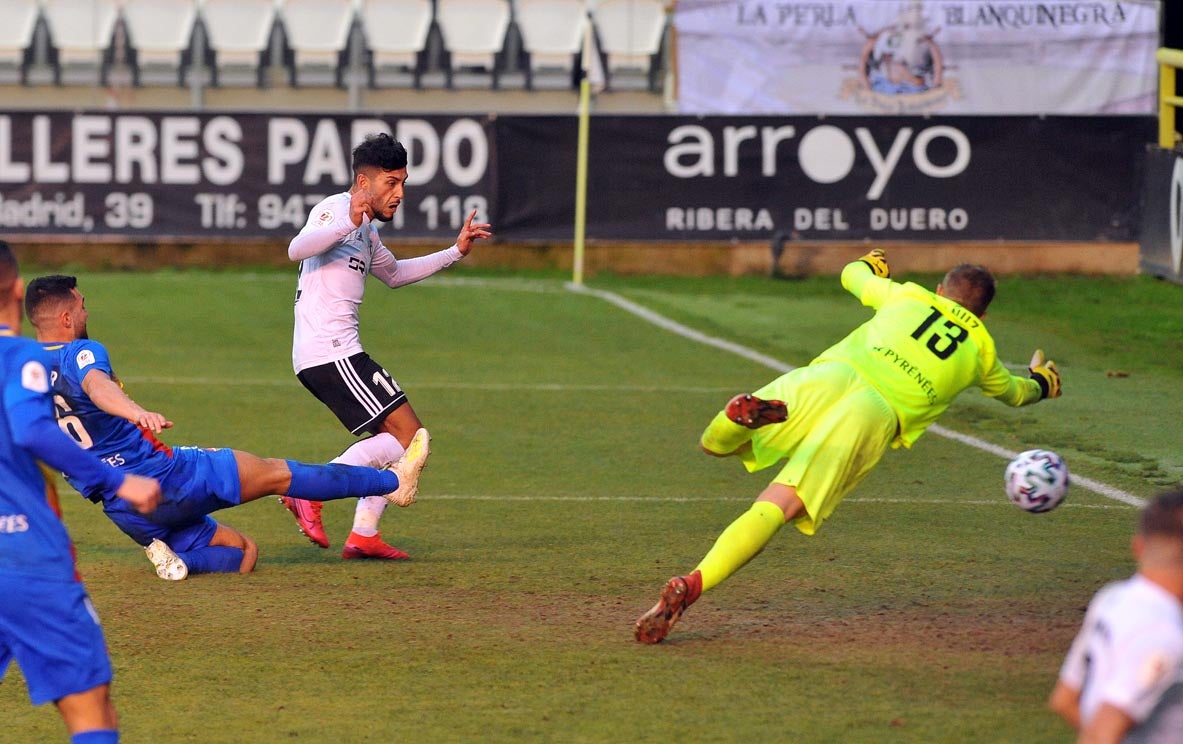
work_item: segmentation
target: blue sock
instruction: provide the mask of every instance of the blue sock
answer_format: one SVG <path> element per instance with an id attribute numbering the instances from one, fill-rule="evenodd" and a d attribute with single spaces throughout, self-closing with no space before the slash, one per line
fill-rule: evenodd
<path id="1" fill-rule="evenodd" d="M 119 738 L 119 734 L 118 730 L 102 729 L 75 733 L 70 738 L 71 744 L 118 744 Z"/>
<path id="2" fill-rule="evenodd" d="M 366 467 L 338 464 L 313 465 L 287 460 L 292 476 L 287 496 L 314 501 L 325 501 L 351 497 L 361 497 L 386 494 L 398 488 L 398 477 L 393 472 Z"/>
<path id="3" fill-rule="evenodd" d="M 194 550 L 176 553 L 187 565 L 190 574 L 205 573 L 237 573 L 240 568 L 244 554 L 243 549 L 227 546 L 208 546 Z"/>

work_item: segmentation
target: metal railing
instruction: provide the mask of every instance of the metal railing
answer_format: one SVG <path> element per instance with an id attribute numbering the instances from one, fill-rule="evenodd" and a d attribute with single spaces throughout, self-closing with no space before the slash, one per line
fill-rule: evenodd
<path id="1" fill-rule="evenodd" d="M 1176 71 L 1183 68 L 1183 50 L 1161 48 L 1156 51 L 1156 60 L 1159 64 L 1159 146 L 1165 149 L 1174 149 L 1180 137 L 1176 123 L 1177 109 L 1183 106 L 1183 96 L 1177 95 L 1176 80 Z"/>

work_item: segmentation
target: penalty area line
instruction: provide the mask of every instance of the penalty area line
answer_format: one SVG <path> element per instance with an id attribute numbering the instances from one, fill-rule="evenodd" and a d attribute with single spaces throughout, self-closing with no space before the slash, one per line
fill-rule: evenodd
<path id="1" fill-rule="evenodd" d="M 612 292 L 594 289 L 568 282 L 566 287 L 571 291 L 596 297 L 665 330 L 692 341 L 728 352 L 762 365 L 782 374 L 792 370 L 794 366 L 734 342 L 708 335 L 682 324 Z M 1081 487 L 1106 498 L 1136 507 L 1141 507 L 1146 503 L 1144 499 L 1102 482 L 1072 473 L 1071 478 L 1072 485 Z M 1018 453 L 970 435 L 959 433 L 933 423 L 928 430 L 932 433 L 1008 460 L 1013 459 Z"/>

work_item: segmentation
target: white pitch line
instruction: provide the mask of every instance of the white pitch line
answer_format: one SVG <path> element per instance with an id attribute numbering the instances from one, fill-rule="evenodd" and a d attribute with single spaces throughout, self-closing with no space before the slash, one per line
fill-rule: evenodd
<path id="1" fill-rule="evenodd" d="M 481 383 L 459 382 L 404 383 L 407 389 L 444 389 L 510 391 L 519 390 L 545 392 L 674 392 L 690 394 L 716 394 L 733 390 L 731 386 L 718 386 L 714 387 L 698 386 L 571 384 L 549 383 Z M 120 380 L 135 384 L 224 386 L 253 386 L 300 387 L 299 382 L 294 378 L 250 378 L 228 379 L 200 377 L 186 377 L 121 375 Z"/>
<path id="2" fill-rule="evenodd" d="M 690 340 L 732 353 L 782 373 L 792 370 L 794 366 L 733 342 L 707 335 L 648 309 L 614 293 L 569 283 L 566 287 L 572 291 L 597 297 L 665 330 Z M 1008 460 L 1014 458 L 1018 453 L 970 435 L 960 433 L 935 424 L 928 428 L 932 433 Z M 1146 503 L 1144 499 L 1107 484 L 1073 473 L 1072 483 L 1107 498 L 1140 508 Z"/>
<path id="3" fill-rule="evenodd" d="M 493 502 L 491 501 L 520 502 L 588 503 L 601 502 L 668 503 L 751 503 L 751 497 L 682 497 L 660 496 L 651 497 L 629 496 L 543 496 L 510 495 L 506 496 L 482 495 L 441 494 L 424 496 L 425 500 Z M 843 503 L 936 505 L 943 506 L 977 506 L 1014 508 L 1009 502 L 1003 499 L 991 500 L 961 500 L 855 497 L 843 499 Z M 1072 502 L 1064 502 L 1057 509 L 1072 508 L 1105 510 L 1120 509 L 1124 510 L 1126 506 L 1115 504 L 1080 504 Z"/>

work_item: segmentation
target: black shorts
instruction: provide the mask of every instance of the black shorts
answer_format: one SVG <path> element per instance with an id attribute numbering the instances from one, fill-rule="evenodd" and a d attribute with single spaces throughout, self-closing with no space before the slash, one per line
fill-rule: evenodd
<path id="1" fill-rule="evenodd" d="M 407 402 L 406 395 L 389 373 L 363 351 L 347 358 L 334 362 L 307 368 L 297 373 L 297 377 L 305 387 L 331 410 L 348 430 L 356 436 L 364 432 L 378 433 L 382 422 L 389 413 Z"/>

